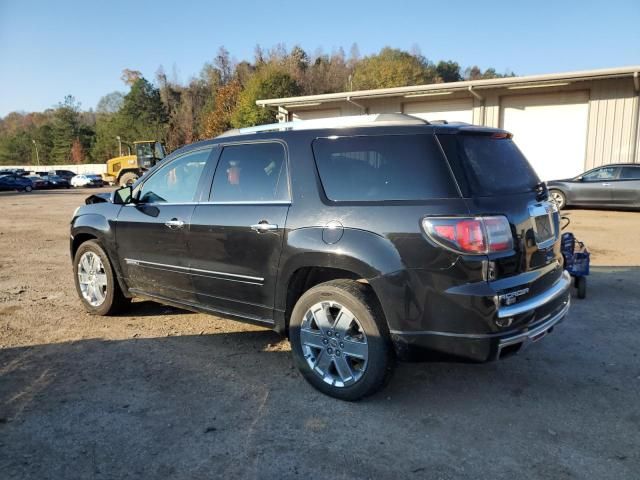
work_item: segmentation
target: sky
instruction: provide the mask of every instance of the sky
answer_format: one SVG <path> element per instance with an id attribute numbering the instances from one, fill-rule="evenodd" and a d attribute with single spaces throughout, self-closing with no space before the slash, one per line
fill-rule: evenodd
<path id="1" fill-rule="evenodd" d="M 303 1 L 252 0 L 232 1 L 134 1 L 0 0 L 0 117 L 12 111 L 40 111 L 54 106 L 68 94 L 74 95 L 84 109 L 94 108 L 102 95 L 116 90 L 127 91 L 119 76 L 124 68 L 139 70 L 151 80 L 161 64 L 169 75 L 175 70 L 179 80 L 184 82 L 199 73 L 204 63 L 212 60 L 220 46 L 224 45 L 236 60 L 252 59 L 256 44 L 266 48 L 282 43 L 290 48 L 296 44 L 313 54 L 319 47 L 328 53 L 341 46 L 348 53 L 352 44 L 356 42 L 362 55 L 375 53 L 385 46 L 410 50 L 417 45 L 428 60 L 455 60 L 465 67 L 474 65 L 523 75 L 635 65 L 640 65 L 640 0 L 574 1 L 486 1 L 388 1 Z"/>

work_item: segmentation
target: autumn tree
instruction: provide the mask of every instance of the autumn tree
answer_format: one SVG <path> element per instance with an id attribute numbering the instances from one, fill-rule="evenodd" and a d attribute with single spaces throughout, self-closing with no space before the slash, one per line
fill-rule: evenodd
<path id="1" fill-rule="evenodd" d="M 125 69 L 122 72 L 121 79 L 127 86 L 131 87 L 139 80 L 144 77 L 139 70 Z"/>
<path id="2" fill-rule="evenodd" d="M 233 81 L 219 88 L 215 97 L 215 107 L 210 114 L 205 117 L 203 123 L 204 125 L 202 138 L 209 138 L 217 136 L 232 127 L 232 116 L 237 105 L 239 96 L 241 91 L 241 87 L 239 81 Z"/>
<path id="3" fill-rule="evenodd" d="M 84 160 L 84 150 L 79 138 L 74 138 L 72 143 L 71 150 L 71 157 L 72 163 L 77 164 L 81 164 Z"/>

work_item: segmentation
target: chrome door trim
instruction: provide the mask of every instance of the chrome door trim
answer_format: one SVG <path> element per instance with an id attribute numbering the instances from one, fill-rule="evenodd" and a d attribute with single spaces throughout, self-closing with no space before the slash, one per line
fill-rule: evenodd
<path id="1" fill-rule="evenodd" d="M 265 281 L 263 277 L 257 277 L 238 274 L 215 271 L 206 270 L 180 266 L 159 263 L 127 258 L 123 259 L 127 265 L 146 266 L 153 268 L 160 268 L 184 271 L 185 273 L 202 274 L 214 276 L 225 276 L 251 281 L 255 283 L 261 284 Z M 232 279 L 224 279 L 228 281 Z"/>

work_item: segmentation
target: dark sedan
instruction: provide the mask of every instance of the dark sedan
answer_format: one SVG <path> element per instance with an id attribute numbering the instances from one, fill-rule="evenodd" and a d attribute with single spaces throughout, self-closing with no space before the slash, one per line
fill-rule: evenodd
<path id="1" fill-rule="evenodd" d="M 42 176 L 44 180 L 48 182 L 47 188 L 57 189 L 60 188 L 67 188 L 67 189 L 71 187 L 70 181 L 63 177 L 55 175 Z"/>
<path id="2" fill-rule="evenodd" d="M 2 175 L 0 178 L 0 191 L 6 190 L 13 191 L 20 191 L 31 192 L 33 188 L 33 182 L 28 178 L 23 176 L 17 175 Z"/>
<path id="3" fill-rule="evenodd" d="M 640 208 L 640 164 L 612 164 L 595 168 L 571 179 L 549 181 L 547 184 L 551 199 L 561 208 L 568 206 L 597 207 L 626 208 Z"/>

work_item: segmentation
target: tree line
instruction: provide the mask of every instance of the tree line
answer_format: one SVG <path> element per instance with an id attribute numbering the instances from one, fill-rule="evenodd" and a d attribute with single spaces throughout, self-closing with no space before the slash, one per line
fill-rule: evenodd
<path id="1" fill-rule="evenodd" d="M 220 47 L 212 61 L 205 64 L 199 74 L 185 83 L 178 82 L 177 75 L 168 76 L 161 65 L 152 82 L 136 70 L 124 69 L 122 79 L 129 91 L 115 91 L 102 97 L 94 110 L 83 110 L 74 97 L 69 95 L 53 108 L 40 112 L 13 112 L 0 119 L 0 164 L 39 164 L 101 163 L 119 154 L 118 136 L 124 143 L 139 140 L 162 140 L 170 151 L 197 140 L 213 137 L 229 129 L 274 122 L 276 112 L 256 106 L 255 101 L 261 99 L 458 81 L 513 76 L 510 72 L 501 74 L 490 68 L 483 71 L 477 65 L 463 69 L 455 60 L 432 62 L 415 49 L 411 52 L 387 47 L 374 54 L 362 57 L 354 43 L 348 55 L 341 48 L 327 54 L 320 51 L 310 54 L 297 45 L 289 50 L 280 44 L 266 51 L 256 46 L 253 61 L 235 61 L 224 47 Z"/>

